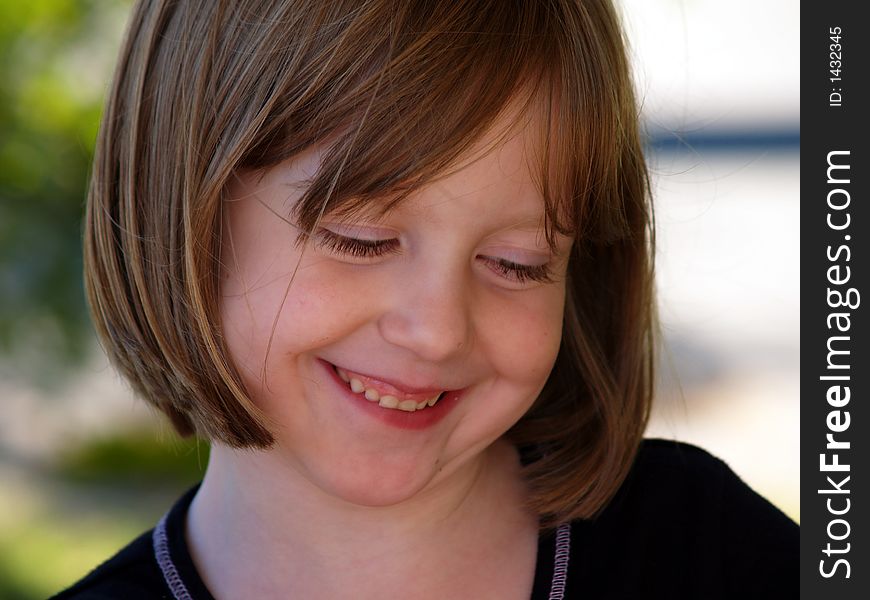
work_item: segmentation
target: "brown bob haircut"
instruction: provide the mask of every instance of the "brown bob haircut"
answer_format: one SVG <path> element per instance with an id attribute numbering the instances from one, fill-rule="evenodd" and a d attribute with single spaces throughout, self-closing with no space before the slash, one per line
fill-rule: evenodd
<path id="1" fill-rule="evenodd" d="M 225 348 L 219 317 L 222 206 L 227 183 L 239 169 L 268 169 L 329 138 L 330 150 L 292 215 L 304 230 L 311 231 L 323 213 L 346 212 L 377 202 L 384 212 L 442 173 L 485 132 L 511 100 L 525 93 L 526 108 L 542 106 L 547 127 L 539 180 L 546 206 L 544 226 L 551 245 L 555 231 L 573 236 L 561 347 L 552 373 L 534 406 L 507 434 L 523 452 L 531 506 L 545 527 L 597 513 L 615 493 L 631 466 L 647 422 L 653 390 L 655 312 L 653 300 L 653 219 L 637 109 L 619 20 L 610 0 L 142 0 L 135 5 L 110 91 L 97 144 L 84 233 L 86 288 L 97 330 L 110 358 L 141 396 L 167 415 L 181 436 L 197 434 L 236 448 L 268 448 L 275 443 L 266 418 L 251 400 Z"/>

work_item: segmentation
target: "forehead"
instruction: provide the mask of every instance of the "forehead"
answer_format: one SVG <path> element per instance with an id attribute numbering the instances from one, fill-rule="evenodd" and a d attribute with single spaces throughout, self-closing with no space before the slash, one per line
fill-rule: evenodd
<path id="1" fill-rule="evenodd" d="M 351 222 L 393 220 L 399 215 L 444 208 L 444 226 L 454 224 L 460 218 L 481 226 L 523 227 L 536 232 L 543 231 L 553 251 L 564 233 L 573 236 L 573 226 L 553 225 L 565 222 L 556 216 L 572 202 L 573 195 L 553 177 L 555 162 L 551 151 L 558 141 L 553 135 L 552 98 L 533 85 L 526 85 L 507 96 L 505 103 L 489 118 L 473 126 L 467 123 L 448 133 L 441 132 L 434 138 L 422 138 L 407 132 L 368 138 L 354 125 L 329 133 L 272 167 L 257 169 L 265 183 L 278 183 L 284 186 L 286 202 L 280 209 L 301 231 L 313 232 L 324 216 L 330 220 Z M 461 123 L 460 114 L 453 121 Z"/>
<path id="2" fill-rule="evenodd" d="M 544 225 L 545 205 L 541 189 L 540 159 L 546 135 L 544 123 L 538 104 L 515 97 L 500 113 L 485 132 L 464 152 L 449 165 L 408 196 L 391 206 L 387 214 L 395 213 L 447 220 L 452 214 L 458 218 L 485 221 L 496 221 L 501 224 L 538 232 Z M 322 150 L 315 150 L 308 158 L 303 168 L 312 177 L 317 170 Z M 370 210 L 360 211 L 368 218 L 373 218 L 382 202 L 373 202 Z M 394 195 L 386 194 L 383 199 L 388 203 Z"/>
<path id="3" fill-rule="evenodd" d="M 530 115 L 520 114 L 514 110 L 499 116 L 487 132 L 440 174 L 431 180 L 426 187 L 431 193 L 423 205 L 453 198 L 473 197 L 484 194 L 497 196 L 504 199 L 498 208 L 512 214 L 519 212 L 543 214 L 543 199 L 537 187 L 538 175 L 536 162 L 541 142 L 538 124 Z"/>

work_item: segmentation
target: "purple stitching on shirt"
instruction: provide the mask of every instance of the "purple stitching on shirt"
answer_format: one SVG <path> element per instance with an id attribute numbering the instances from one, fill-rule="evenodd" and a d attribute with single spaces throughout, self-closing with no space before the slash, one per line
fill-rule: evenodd
<path id="1" fill-rule="evenodd" d="M 167 531 L 165 530 L 168 513 L 163 516 L 154 529 L 152 538 L 155 556 L 159 567 L 168 586 L 175 600 L 193 600 L 182 580 L 171 558 L 169 550 Z"/>
<path id="2" fill-rule="evenodd" d="M 549 596 L 549 600 L 563 600 L 565 591 L 570 553 L 570 534 L 571 532 L 570 523 L 564 523 L 557 528 L 556 537 L 556 546 L 554 562 L 554 569 L 550 592 Z"/>

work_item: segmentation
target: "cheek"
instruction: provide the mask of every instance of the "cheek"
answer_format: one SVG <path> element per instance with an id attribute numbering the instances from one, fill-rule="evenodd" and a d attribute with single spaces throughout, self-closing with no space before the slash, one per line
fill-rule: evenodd
<path id="1" fill-rule="evenodd" d="M 244 361 L 248 362 L 257 356 L 261 361 L 268 344 L 278 341 L 285 345 L 291 340 L 299 338 L 300 331 L 293 331 L 295 324 L 307 322 L 288 318 L 290 312 L 304 310 L 307 306 L 294 306 L 294 299 L 289 295 L 283 300 L 283 290 L 274 290 L 278 293 L 272 293 L 268 290 L 261 289 L 254 291 L 250 291 L 237 295 L 225 296 L 222 301 L 221 312 L 226 341 L 234 357 L 251 356 Z"/>
<path id="2" fill-rule="evenodd" d="M 494 367 L 503 377 L 530 385 L 542 385 L 551 371 L 560 347 L 564 306 L 564 288 L 541 290 L 541 294 L 530 295 L 518 301 L 496 303 L 486 314 L 481 329 L 486 333 L 482 336 L 489 351 Z"/>
<path id="3" fill-rule="evenodd" d="M 299 415 L 304 405 L 294 401 L 299 399 L 301 377 L 306 371 L 307 358 L 339 333 L 331 319 L 331 304 L 326 301 L 316 301 L 330 296 L 330 289 L 319 287 L 297 275 L 285 297 L 289 276 L 272 285 L 250 291 L 246 294 L 224 298 L 221 309 L 227 347 L 229 355 L 253 401 L 263 410 L 284 425 L 292 423 Z"/>
<path id="4" fill-rule="evenodd" d="M 350 283 L 321 265 L 314 264 L 305 256 L 291 284 L 292 268 L 288 269 L 285 264 L 296 265 L 297 256 L 290 262 L 285 262 L 281 268 L 249 264 L 249 268 L 226 276 L 222 285 L 221 314 L 227 345 L 237 367 L 244 372 L 260 375 L 266 362 L 267 373 L 279 371 L 295 356 L 322 347 L 347 334 L 349 329 L 365 317 L 360 314 L 362 306 Z"/>

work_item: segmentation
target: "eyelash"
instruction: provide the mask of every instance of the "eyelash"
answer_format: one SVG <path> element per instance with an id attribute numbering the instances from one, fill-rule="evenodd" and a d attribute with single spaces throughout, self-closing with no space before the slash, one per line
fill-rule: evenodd
<path id="1" fill-rule="evenodd" d="M 363 240 L 341 236 L 329 230 L 321 228 L 318 232 L 317 239 L 317 246 L 326 247 L 334 252 L 355 257 L 372 257 L 398 253 L 399 249 L 399 241 L 394 239 L 384 240 Z M 501 274 L 519 283 L 530 281 L 545 283 L 550 283 L 554 281 L 548 265 L 521 265 L 504 259 L 485 257 L 492 267 Z"/>
<path id="2" fill-rule="evenodd" d="M 398 241 L 394 239 L 386 240 L 362 240 L 338 235 L 333 232 L 326 229 L 319 229 L 317 246 L 325 246 L 336 253 L 348 255 L 356 257 L 366 257 L 379 256 L 397 253 L 399 249 Z"/>
<path id="3" fill-rule="evenodd" d="M 520 283 L 524 283 L 528 281 L 533 281 L 543 283 L 551 283 L 554 281 L 548 265 L 523 265 L 511 262 L 504 259 L 487 257 L 488 261 L 496 270 Z"/>

